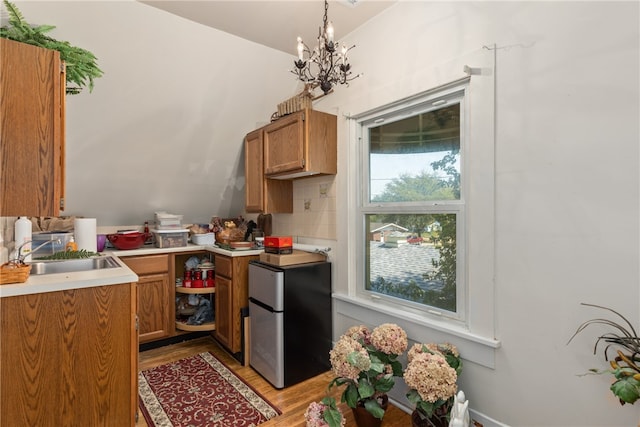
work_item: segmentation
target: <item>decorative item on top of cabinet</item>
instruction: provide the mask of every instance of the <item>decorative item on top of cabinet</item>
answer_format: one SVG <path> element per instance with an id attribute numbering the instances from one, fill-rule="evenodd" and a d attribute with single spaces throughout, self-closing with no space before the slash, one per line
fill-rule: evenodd
<path id="1" fill-rule="evenodd" d="M 263 137 L 263 130 L 259 129 L 248 134 L 245 138 L 245 207 L 247 212 L 252 213 L 293 213 L 293 185 L 291 181 L 269 179 L 264 176 Z"/>
<path id="2" fill-rule="evenodd" d="M 58 216 L 64 208 L 65 132 L 65 68 L 58 51 L 46 49 L 6 39 L 0 37 L 0 91 L 2 98 L 0 105 L 0 142 L 0 157 L 2 161 L 0 172 L 0 216 Z"/>
<path id="3" fill-rule="evenodd" d="M 337 171 L 337 116 L 310 109 L 306 109 L 287 116 L 267 125 L 263 129 L 264 174 L 267 178 L 280 179 L 292 179 L 316 175 L 335 175 Z"/>

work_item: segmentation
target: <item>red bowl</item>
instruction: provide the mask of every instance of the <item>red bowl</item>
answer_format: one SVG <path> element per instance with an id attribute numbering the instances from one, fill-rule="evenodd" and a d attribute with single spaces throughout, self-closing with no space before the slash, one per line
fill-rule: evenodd
<path id="1" fill-rule="evenodd" d="M 122 250 L 126 250 L 137 249 L 143 246 L 149 235 L 145 233 L 135 232 L 137 233 L 115 234 L 108 234 L 107 238 L 112 245 L 116 248 Z"/>

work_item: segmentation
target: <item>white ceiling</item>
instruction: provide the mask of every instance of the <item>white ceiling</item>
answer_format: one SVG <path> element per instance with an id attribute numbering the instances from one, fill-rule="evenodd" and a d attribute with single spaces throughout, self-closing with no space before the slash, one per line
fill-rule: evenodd
<path id="1" fill-rule="evenodd" d="M 318 30 L 322 23 L 325 3 L 321 0 L 293 0 L 287 1 L 253 0 L 138 0 L 141 2 L 193 21 L 290 54 L 296 55 L 296 38 L 300 35 L 308 46 L 315 46 L 318 34 Z M 339 1 L 329 1 L 328 20 L 333 22 L 336 39 L 340 39 L 385 9 L 399 0 L 341 0 Z"/>

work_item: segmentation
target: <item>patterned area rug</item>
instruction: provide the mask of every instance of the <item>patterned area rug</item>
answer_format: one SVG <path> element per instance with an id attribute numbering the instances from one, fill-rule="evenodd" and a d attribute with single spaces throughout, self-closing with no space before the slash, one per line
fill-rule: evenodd
<path id="1" fill-rule="evenodd" d="M 225 365 L 210 353 L 206 352 L 147 370 L 139 372 L 139 392 L 141 412 L 150 426 L 161 427 L 235 426 L 250 427 L 255 426 L 280 414 L 279 410 L 270 404 L 246 383 L 238 377 Z"/>

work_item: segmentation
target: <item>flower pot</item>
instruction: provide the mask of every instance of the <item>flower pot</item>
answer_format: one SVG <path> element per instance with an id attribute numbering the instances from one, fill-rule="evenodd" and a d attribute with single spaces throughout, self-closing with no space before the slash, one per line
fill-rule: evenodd
<path id="1" fill-rule="evenodd" d="M 375 418 L 371 413 L 369 413 L 362 402 L 358 402 L 358 406 L 356 408 L 352 408 L 352 410 L 356 425 L 359 427 L 380 427 L 382 423 L 382 419 Z M 386 411 L 388 404 L 388 395 L 383 395 L 378 398 L 381 407 Z"/>
<path id="2" fill-rule="evenodd" d="M 448 423 L 446 415 L 429 417 L 417 409 L 412 412 L 411 417 L 412 423 L 412 427 L 448 427 Z"/>

